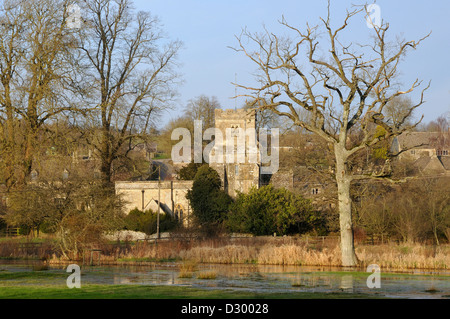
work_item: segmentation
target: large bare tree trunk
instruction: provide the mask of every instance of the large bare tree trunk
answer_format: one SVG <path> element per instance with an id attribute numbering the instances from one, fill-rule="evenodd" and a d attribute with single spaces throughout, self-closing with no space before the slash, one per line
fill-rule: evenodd
<path id="1" fill-rule="evenodd" d="M 355 266 L 359 263 L 354 250 L 354 240 L 352 222 L 352 214 L 350 192 L 350 183 L 348 180 L 338 179 L 337 187 L 338 189 L 338 205 L 340 225 L 340 236 L 341 242 L 340 249 L 341 247 L 342 266 Z"/>
<path id="2" fill-rule="evenodd" d="M 104 185 L 106 186 L 110 185 L 112 178 L 112 174 L 111 170 L 112 166 L 112 161 L 111 138 L 109 130 L 109 125 L 105 124 L 103 128 L 100 147 L 101 151 L 101 178 Z"/>
<path id="3" fill-rule="evenodd" d="M 8 191 L 11 189 L 14 183 L 14 162 L 15 157 L 14 146 L 14 114 L 13 109 L 10 98 L 10 91 L 9 84 L 4 85 L 5 104 L 6 114 L 6 119 L 7 135 L 6 142 L 5 163 L 5 183 Z"/>
<path id="4" fill-rule="evenodd" d="M 338 207 L 340 224 L 341 250 L 342 266 L 356 266 L 358 263 L 354 248 L 354 244 L 352 216 L 352 201 L 350 195 L 351 176 L 347 172 L 345 150 L 345 148 L 337 144 L 335 148 L 336 168 L 336 178 L 338 194 Z"/>

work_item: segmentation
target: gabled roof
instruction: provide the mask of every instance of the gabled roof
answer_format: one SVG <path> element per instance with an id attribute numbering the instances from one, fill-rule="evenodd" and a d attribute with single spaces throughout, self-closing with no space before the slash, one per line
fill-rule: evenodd
<path id="1" fill-rule="evenodd" d="M 153 212 L 157 212 L 158 210 L 158 201 L 159 200 L 152 198 L 150 202 L 146 205 L 145 209 L 149 209 L 153 211 Z M 161 207 L 161 212 L 166 214 L 171 215 L 173 214 L 170 209 L 167 205 L 161 202 L 160 209 Z"/>
<path id="2" fill-rule="evenodd" d="M 450 170 L 450 157 L 448 156 L 440 156 L 438 157 L 443 166 L 446 170 Z"/>
<path id="3" fill-rule="evenodd" d="M 414 166 L 416 166 L 421 172 L 428 173 L 445 173 L 445 172 L 447 168 L 443 165 L 442 160 L 435 156 L 430 157 L 426 156 L 425 156 L 418 159 L 414 162 Z"/>
<path id="4" fill-rule="evenodd" d="M 438 137 L 440 133 L 436 132 L 407 132 L 409 133 L 404 133 L 397 137 L 398 142 L 401 149 L 417 148 L 433 148 L 433 141 Z"/>

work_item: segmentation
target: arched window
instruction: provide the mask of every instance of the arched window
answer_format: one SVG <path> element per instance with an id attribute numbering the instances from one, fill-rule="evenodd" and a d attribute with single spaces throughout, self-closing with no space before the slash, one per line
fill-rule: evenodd
<path id="1" fill-rule="evenodd" d="M 177 204 L 175 207 L 175 209 L 174 213 L 175 217 L 177 220 L 182 222 L 183 220 L 184 209 L 182 205 L 181 204 Z"/>

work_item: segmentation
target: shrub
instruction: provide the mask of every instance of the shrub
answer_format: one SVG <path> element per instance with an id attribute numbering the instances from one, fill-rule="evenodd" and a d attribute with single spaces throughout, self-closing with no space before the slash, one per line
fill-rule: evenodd
<path id="1" fill-rule="evenodd" d="M 271 184 L 260 188 L 252 188 L 248 194 L 239 193 L 237 199 L 231 207 L 226 223 L 227 228 L 233 232 L 250 233 L 256 235 L 271 235 L 275 233 L 282 235 L 298 233 L 305 233 L 314 230 L 319 232 L 323 231 L 325 222 L 321 214 L 314 209 L 310 201 L 283 188 L 279 189 L 274 188 Z"/>
<path id="2" fill-rule="evenodd" d="M 144 212 L 136 208 L 131 211 L 124 219 L 125 223 L 125 229 L 134 231 L 138 231 L 143 232 L 149 235 L 153 234 L 157 232 L 157 213 L 150 210 Z M 173 229 L 178 225 L 177 221 L 168 214 L 160 213 L 160 232 L 168 231 Z"/>
<path id="3" fill-rule="evenodd" d="M 221 187 L 221 180 L 217 172 L 207 165 L 203 165 L 198 170 L 195 176 L 192 189 L 188 191 L 187 196 L 193 211 L 194 221 L 206 235 L 213 235 L 218 231 L 219 227 L 227 213 L 232 200 L 230 196 L 220 189 Z"/>
<path id="4" fill-rule="evenodd" d="M 4 220 L 11 226 L 20 227 L 22 235 L 35 230 L 38 236 L 42 226 L 46 232 L 54 233 L 57 240 L 57 246 L 65 259 L 77 259 L 82 251 L 87 248 L 93 247 L 101 243 L 102 237 L 105 232 L 122 228 L 123 215 L 121 211 L 123 203 L 120 197 L 115 194 L 113 189 L 106 187 L 101 183 L 87 179 L 75 177 L 66 181 L 41 179 L 39 184 L 30 184 L 21 189 L 14 190 L 8 194 L 9 205 Z"/>
<path id="5" fill-rule="evenodd" d="M 179 178 L 182 180 L 193 180 L 198 170 L 203 164 L 201 163 L 196 163 L 192 162 L 187 165 L 181 168 L 179 172 Z"/>

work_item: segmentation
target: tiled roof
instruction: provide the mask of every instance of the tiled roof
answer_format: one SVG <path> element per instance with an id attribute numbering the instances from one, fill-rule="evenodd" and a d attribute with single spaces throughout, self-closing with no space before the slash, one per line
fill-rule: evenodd
<path id="1" fill-rule="evenodd" d="M 433 148 L 432 143 L 433 145 L 433 140 L 437 139 L 440 133 L 434 132 L 408 132 L 398 136 L 398 140 L 401 149 L 418 147 L 416 148 Z"/>
<path id="2" fill-rule="evenodd" d="M 418 169 L 422 171 L 422 170 L 426 168 L 426 167 L 429 163 L 431 159 L 432 158 L 427 156 L 425 157 L 421 157 L 414 162 L 414 166 L 418 168 Z"/>
<path id="3" fill-rule="evenodd" d="M 439 159 L 441 162 L 443 166 L 446 170 L 450 170 L 450 157 L 448 156 L 440 156 Z"/>
<path id="4" fill-rule="evenodd" d="M 445 171 L 450 169 L 450 158 L 447 158 L 443 160 L 444 156 L 439 158 L 435 156 L 430 157 L 426 156 L 422 157 L 421 157 L 414 162 L 414 166 L 418 168 L 420 171 L 425 172 L 444 173 Z M 444 166 L 444 162 L 446 163 Z"/>

